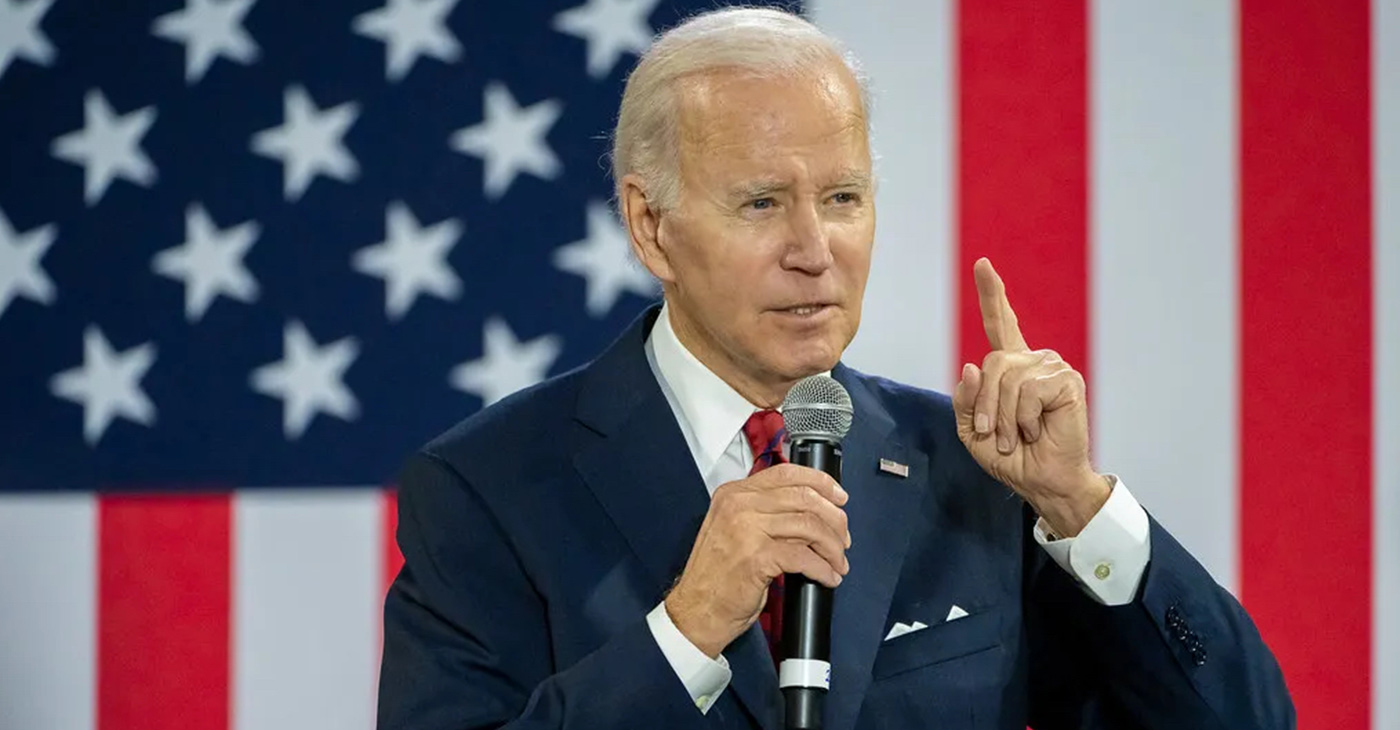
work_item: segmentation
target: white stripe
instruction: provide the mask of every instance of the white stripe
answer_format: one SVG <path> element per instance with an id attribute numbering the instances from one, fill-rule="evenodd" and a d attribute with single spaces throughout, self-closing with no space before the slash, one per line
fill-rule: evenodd
<path id="1" fill-rule="evenodd" d="M 1146 508 L 1227 587 L 1237 587 L 1237 386 L 1236 19 L 1233 3 L 1210 0 L 1096 0 L 1091 7 L 1091 190 L 1092 360 L 1090 389 L 1097 464 L 1121 475 Z"/>
<path id="2" fill-rule="evenodd" d="M 955 349 L 952 226 L 953 26 L 949 0 L 873 3 L 844 0 L 814 0 L 807 4 L 814 22 L 845 43 L 859 58 L 874 84 L 873 140 L 879 184 L 877 240 L 859 335 L 848 351 L 845 361 L 860 369 L 915 385 L 947 391 L 953 383 Z"/>
<path id="3" fill-rule="evenodd" d="M 1374 350 L 1375 455 L 1374 528 L 1373 559 L 1376 573 L 1373 602 L 1373 672 L 1371 684 L 1373 703 L 1373 726 L 1376 730 L 1400 728 L 1400 501 L 1400 0 L 1375 0 L 1372 17 L 1373 47 L 1374 213 L 1374 310 L 1375 343 Z"/>
<path id="4" fill-rule="evenodd" d="M 88 494 L 32 496 L 16 495 L 0 496 L 0 727 L 30 730 L 84 730 L 95 727 L 97 587 L 95 500 Z"/>
<path id="5" fill-rule="evenodd" d="M 382 604 L 381 587 L 381 503 L 379 490 L 278 490 L 241 491 L 235 498 L 233 727 L 237 730 L 372 729 Z"/>

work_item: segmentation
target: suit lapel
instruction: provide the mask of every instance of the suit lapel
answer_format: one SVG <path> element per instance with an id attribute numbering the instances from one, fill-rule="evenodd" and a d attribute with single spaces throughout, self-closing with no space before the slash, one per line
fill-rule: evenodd
<path id="1" fill-rule="evenodd" d="M 578 420 L 602 436 L 575 456 L 574 465 L 655 581 L 657 599 L 680 572 L 710 501 L 683 436 L 647 360 L 643 344 L 657 311 L 653 309 L 644 314 L 588 371 L 577 409 Z"/>
<path id="2" fill-rule="evenodd" d="M 843 486 L 851 496 L 846 508 L 853 544 L 847 554 L 852 569 L 835 593 L 832 627 L 832 689 L 827 698 L 827 727 L 836 730 L 853 728 L 871 677 L 871 669 L 878 649 L 916 515 L 927 487 L 927 455 L 907 449 L 897 441 L 894 420 L 861 380 L 849 369 L 839 365 L 832 375 L 850 391 L 856 413 L 852 430 L 843 443 Z M 886 458 L 910 466 L 907 479 L 878 470 L 879 459 Z"/>
<path id="3" fill-rule="evenodd" d="M 683 569 L 709 505 L 708 493 L 668 403 L 647 360 L 643 343 L 658 310 L 650 310 L 589 369 L 576 413 L 579 421 L 602 437 L 578 453 L 573 461 L 577 471 L 597 498 L 653 580 L 650 587 L 657 602 Z M 724 650 L 733 672 L 731 687 L 741 704 L 767 730 L 779 730 L 781 698 L 776 675 L 761 629 L 756 625 Z"/>

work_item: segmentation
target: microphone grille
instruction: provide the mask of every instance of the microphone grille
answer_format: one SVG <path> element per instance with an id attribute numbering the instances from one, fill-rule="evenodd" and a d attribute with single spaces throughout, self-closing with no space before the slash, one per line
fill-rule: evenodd
<path id="1" fill-rule="evenodd" d="M 837 380 L 825 375 L 814 375 L 802 379 L 792 386 L 784 399 L 782 410 L 784 425 L 790 439 L 806 437 L 837 441 L 842 440 L 850 429 L 853 419 L 853 405 L 848 392 Z"/>

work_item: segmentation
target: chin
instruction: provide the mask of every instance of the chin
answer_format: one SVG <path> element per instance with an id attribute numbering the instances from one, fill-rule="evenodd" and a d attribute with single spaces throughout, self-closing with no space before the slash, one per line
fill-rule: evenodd
<path id="1" fill-rule="evenodd" d="M 779 371 L 784 373 L 789 380 L 795 380 L 812 375 L 832 370 L 839 361 L 841 354 L 841 350 L 828 343 L 822 343 L 818 345 L 803 347 L 784 353 L 783 364 Z"/>

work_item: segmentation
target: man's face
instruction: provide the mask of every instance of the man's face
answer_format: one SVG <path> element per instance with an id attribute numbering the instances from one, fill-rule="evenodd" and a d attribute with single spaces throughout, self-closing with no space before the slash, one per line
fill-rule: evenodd
<path id="1" fill-rule="evenodd" d="M 856 333 L 870 261 L 875 226 L 870 153 L 865 119 L 855 79 L 835 60 L 795 78 L 760 79 L 737 72 L 714 72 L 687 79 L 681 90 L 680 164 L 681 196 L 675 210 L 660 217 L 657 236 L 668 265 L 662 273 L 678 335 L 699 358 L 747 396 L 781 394 L 797 379 L 832 368 Z"/>

